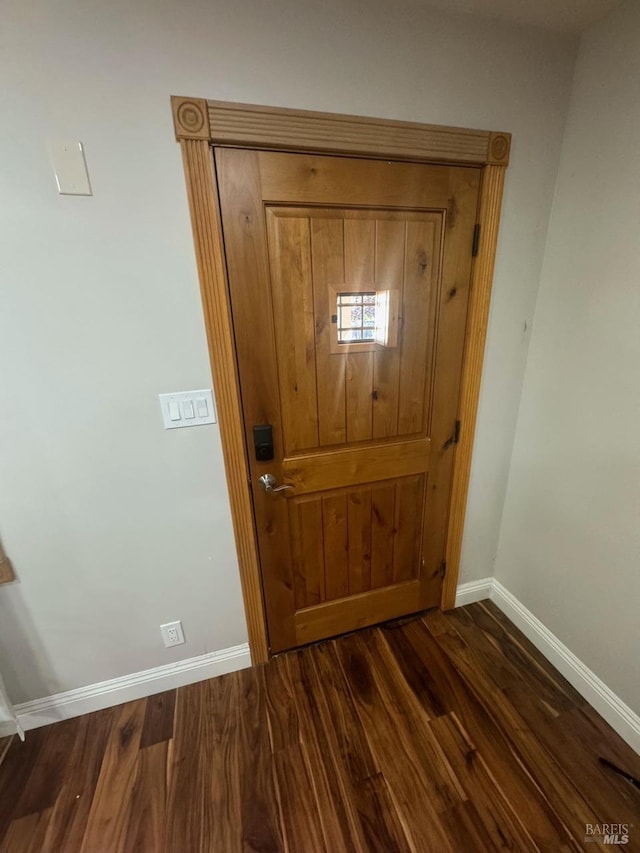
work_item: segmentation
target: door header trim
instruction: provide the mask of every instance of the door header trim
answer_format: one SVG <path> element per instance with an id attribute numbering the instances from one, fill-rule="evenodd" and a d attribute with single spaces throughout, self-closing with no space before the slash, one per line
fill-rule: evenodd
<path id="1" fill-rule="evenodd" d="M 440 126 L 364 117 L 172 96 L 172 106 L 176 139 L 205 139 L 213 144 L 252 148 L 259 148 L 391 158 L 398 160 L 471 165 L 508 165 L 511 140 L 511 133 Z"/>
<path id="2" fill-rule="evenodd" d="M 181 148 L 212 372 L 218 407 L 218 416 L 251 654 L 254 665 L 269 660 L 269 648 L 253 509 L 249 487 L 249 471 L 244 442 L 244 429 L 214 161 L 211 145 L 370 157 L 438 164 L 457 164 L 482 168 L 478 221 L 482 229 L 473 266 L 459 401 L 460 440 L 455 449 L 446 548 L 446 573 L 443 583 L 441 608 L 454 608 L 466 506 L 505 173 L 509 160 L 511 137 L 509 133 L 435 126 L 379 119 L 172 96 L 171 101 L 176 138 Z"/>

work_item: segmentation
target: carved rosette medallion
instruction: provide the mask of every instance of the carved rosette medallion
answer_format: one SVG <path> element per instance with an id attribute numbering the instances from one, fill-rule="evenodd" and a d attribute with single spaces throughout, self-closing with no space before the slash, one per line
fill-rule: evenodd
<path id="1" fill-rule="evenodd" d="M 207 102 L 203 99 L 190 99 L 174 97 L 172 101 L 175 131 L 177 139 L 186 138 L 209 139 L 209 128 Z"/>

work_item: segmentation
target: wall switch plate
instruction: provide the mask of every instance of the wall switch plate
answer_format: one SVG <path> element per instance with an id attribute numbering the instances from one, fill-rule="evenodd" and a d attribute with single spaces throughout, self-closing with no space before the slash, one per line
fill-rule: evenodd
<path id="1" fill-rule="evenodd" d="M 159 395 L 165 429 L 170 429 L 216 423 L 216 416 L 212 393 L 211 389 L 168 393 Z"/>
<path id="2" fill-rule="evenodd" d="M 169 647 L 185 643 L 185 640 L 183 631 L 181 621 L 177 621 L 160 625 L 160 628 L 165 647 Z"/>
<path id="3" fill-rule="evenodd" d="M 92 191 L 89 180 L 83 146 L 80 141 L 69 141 L 67 142 L 50 142 L 49 146 L 53 163 L 59 194 L 92 196 Z"/>

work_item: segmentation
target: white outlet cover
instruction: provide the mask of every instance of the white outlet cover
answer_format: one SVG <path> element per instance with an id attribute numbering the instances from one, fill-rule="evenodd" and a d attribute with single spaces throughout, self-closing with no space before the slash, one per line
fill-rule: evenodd
<path id="1" fill-rule="evenodd" d="M 49 147 L 59 193 L 67 195 L 78 195 L 91 196 L 92 192 L 82 143 L 78 141 L 50 141 Z"/>
<path id="2" fill-rule="evenodd" d="M 161 410 L 165 429 L 171 429 L 216 423 L 216 413 L 211 389 L 201 389 L 202 390 L 165 393 L 159 395 Z"/>
<path id="3" fill-rule="evenodd" d="M 169 647 L 179 645 L 185 643 L 185 639 L 181 622 L 180 620 L 173 622 L 164 624 L 160 626 L 160 628 L 165 647 Z"/>

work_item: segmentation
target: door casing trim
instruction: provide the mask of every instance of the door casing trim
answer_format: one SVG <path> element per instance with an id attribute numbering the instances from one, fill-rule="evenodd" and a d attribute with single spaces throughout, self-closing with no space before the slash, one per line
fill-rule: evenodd
<path id="1" fill-rule="evenodd" d="M 382 119 L 214 101 L 197 98 L 171 96 L 175 135 L 181 148 L 218 415 L 252 661 L 256 665 L 269 659 L 267 628 L 244 437 L 244 429 L 214 161 L 211 151 L 213 145 L 379 158 L 435 164 L 449 163 L 477 166 L 482 168 L 478 221 L 481 227 L 478 251 L 473 263 L 459 402 L 460 438 L 455 450 L 446 550 L 446 567 L 441 600 L 442 610 L 454 608 L 467 498 L 505 173 L 509 160 L 511 134 L 386 120 Z"/>

